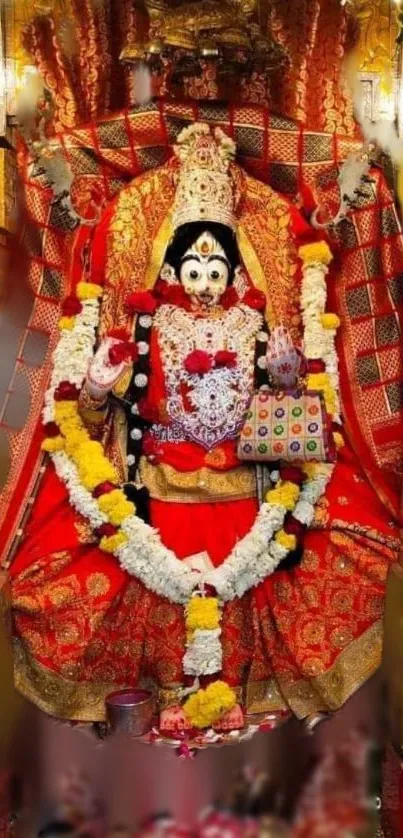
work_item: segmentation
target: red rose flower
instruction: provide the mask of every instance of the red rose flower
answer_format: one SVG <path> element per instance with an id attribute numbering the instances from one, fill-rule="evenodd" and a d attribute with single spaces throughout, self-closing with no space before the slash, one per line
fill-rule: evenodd
<path id="1" fill-rule="evenodd" d="M 304 475 L 301 469 L 295 466 L 285 466 L 280 468 L 280 475 L 282 480 L 291 482 L 299 486 L 303 483 L 304 479 Z"/>
<path id="2" fill-rule="evenodd" d="M 291 535 L 295 535 L 298 540 L 302 538 L 305 528 L 303 524 L 291 515 L 286 520 L 284 524 L 284 530 L 287 534 Z"/>
<path id="3" fill-rule="evenodd" d="M 44 432 L 48 438 L 52 438 L 56 437 L 60 434 L 60 430 L 58 426 L 55 422 L 47 422 L 43 427 Z"/>
<path id="4" fill-rule="evenodd" d="M 118 343 L 113 345 L 109 350 L 108 356 L 110 362 L 114 367 L 126 361 L 135 361 L 138 356 L 138 351 L 136 345 L 131 342 L 125 342 L 121 341 Z"/>
<path id="5" fill-rule="evenodd" d="M 94 489 L 92 493 L 93 497 L 98 499 L 102 495 L 109 493 L 117 488 L 117 487 L 114 483 L 109 481 L 105 481 L 105 482 L 98 484 Z"/>
<path id="6" fill-rule="evenodd" d="M 75 295 L 70 295 L 63 301 L 61 310 L 63 315 L 67 317 L 71 317 L 81 313 L 83 307 L 81 302 Z"/>
<path id="7" fill-rule="evenodd" d="M 140 400 L 137 405 L 140 417 L 147 422 L 152 423 L 158 423 L 159 419 L 159 414 L 158 407 L 152 403 L 145 397 Z"/>
<path id="8" fill-rule="evenodd" d="M 55 391 L 54 397 L 55 401 L 74 401 L 78 399 L 80 391 L 76 386 L 67 381 L 62 381 L 60 383 Z"/>
<path id="9" fill-rule="evenodd" d="M 135 292 L 127 297 L 126 304 L 130 311 L 139 314 L 153 314 L 157 306 L 157 302 L 153 295 L 149 292 L 141 291 L 143 292 Z"/>
<path id="10" fill-rule="evenodd" d="M 96 535 L 100 539 L 103 537 L 110 537 L 116 534 L 119 531 L 116 527 L 109 523 L 105 523 L 95 530 Z"/>
<path id="11" fill-rule="evenodd" d="M 221 299 L 221 304 L 226 311 L 230 308 L 235 306 L 239 302 L 239 298 L 238 294 L 236 290 L 233 286 L 229 286 L 224 293 Z"/>
<path id="12" fill-rule="evenodd" d="M 317 374 L 322 373 L 326 371 L 326 366 L 324 361 L 320 359 L 311 359 L 307 361 L 308 371 L 311 374 Z"/>
<path id="13" fill-rule="evenodd" d="M 189 374 L 197 374 L 201 375 L 205 374 L 211 370 L 213 362 L 211 356 L 206 352 L 202 350 L 193 350 L 186 358 L 184 362 L 184 367 Z"/>
<path id="14" fill-rule="evenodd" d="M 262 292 L 257 289 L 252 288 L 248 290 L 243 298 L 242 302 L 249 306 L 249 307 L 259 311 L 264 311 L 266 306 L 266 297 Z"/>
<path id="15" fill-rule="evenodd" d="M 189 297 L 184 290 L 183 286 L 179 284 L 170 284 L 165 281 L 161 280 L 158 284 L 156 292 L 160 300 L 164 303 L 178 306 L 186 310 L 190 310 L 191 302 Z"/>
<path id="16" fill-rule="evenodd" d="M 214 359 L 216 367 L 221 367 L 234 368 L 237 363 L 237 353 L 225 350 L 221 350 L 216 353 Z"/>

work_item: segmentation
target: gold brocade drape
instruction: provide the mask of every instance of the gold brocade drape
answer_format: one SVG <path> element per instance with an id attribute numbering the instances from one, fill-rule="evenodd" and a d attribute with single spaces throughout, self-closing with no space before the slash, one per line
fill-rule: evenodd
<path id="1" fill-rule="evenodd" d="M 288 59 L 287 66 L 268 78 L 256 71 L 245 78 L 235 91 L 224 90 L 211 79 L 211 68 L 205 68 L 202 78 L 186 86 L 185 94 L 197 98 L 231 98 L 268 105 L 271 110 L 299 120 L 318 131 L 338 131 L 352 136 L 354 127 L 351 104 L 342 84 L 342 59 L 352 43 L 355 26 L 339 0 L 260 0 L 260 24 L 263 30 L 271 29 L 274 37 L 285 49 Z M 56 13 L 54 17 L 36 16 L 26 28 L 23 37 L 24 44 L 54 95 L 56 104 L 55 125 L 57 131 L 90 121 L 130 104 L 130 72 L 118 61 L 121 50 L 128 42 L 147 36 L 147 24 L 142 13 L 134 7 L 134 0 L 69 0 L 69 19 L 75 33 L 75 48 L 68 49 L 62 34 L 65 23 Z M 154 79 L 154 93 L 165 93 L 170 90 L 169 65 L 163 80 Z"/>
<path id="2" fill-rule="evenodd" d="M 343 82 L 342 59 L 355 43 L 356 27 L 352 19 L 348 17 L 340 0 L 276 0 L 272 0 L 270 7 L 271 24 L 273 35 L 286 50 L 290 60 L 289 69 L 284 73 L 278 74 L 272 87 L 272 108 L 302 121 L 312 129 L 353 134 L 355 129 L 351 102 Z"/>

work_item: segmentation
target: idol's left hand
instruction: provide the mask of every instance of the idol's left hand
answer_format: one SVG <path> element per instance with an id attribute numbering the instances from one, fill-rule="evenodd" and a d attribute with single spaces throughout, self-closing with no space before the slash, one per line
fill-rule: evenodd
<path id="1" fill-rule="evenodd" d="M 295 388 L 300 375 L 304 360 L 302 355 L 294 345 L 291 337 L 287 329 L 283 326 L 277 326 L 271 332 L 268 339 L 266 359 L 267 361 L 267 370 L 273 381 L 274 386 L 281 390 L 289 390 Z"/>

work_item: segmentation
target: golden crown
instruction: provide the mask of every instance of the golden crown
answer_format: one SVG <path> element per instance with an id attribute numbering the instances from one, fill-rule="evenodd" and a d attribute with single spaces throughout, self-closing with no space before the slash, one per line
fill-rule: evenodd
<path id="1" fill-rule="evenodd" d="M 230 162 L 235 159 L 236 145 L 219 127 L 212 130 L 206 123 L 196 123 L 182 130 L 173 151 L 180 162 L 180 168 L 173 210 L 173 225 L 175 229 L 184 224 L 197 221 L 218 222 L 235 229 L 236 225 L 235 206 L 235 187 L 230 171 Z"/>

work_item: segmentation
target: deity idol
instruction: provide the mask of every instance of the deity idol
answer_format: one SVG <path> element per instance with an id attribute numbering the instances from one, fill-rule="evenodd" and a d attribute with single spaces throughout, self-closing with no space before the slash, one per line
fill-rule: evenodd
<path id="1" fill-rule="evenodd" d="M 114 689 L 151 683 L 158 688 L 161 731 L 243 728 L 247 716 L 291 712 L 301 719 L 338 709 L 378 666 L 385 580 L 398 549 L 398 532 L 344 437 L 339 411 L 339 384 L 335 336 L 338 318 L 326 309 L 326 281 L 332 254 L 294 207 L 235 165 L 235 144 L 222 131 L 197 123 L 180 134 L 172 161 L 136 180 L 107 208 L 87 251 L 82 275 L 64 304 L 60 338 L 44 412 L 45 448 L 51 456 L 19 554 L 12 565 L 17 685 L 33 702 L 58 717 L 94 721 L 104 719 L 104 698 Z"/>

